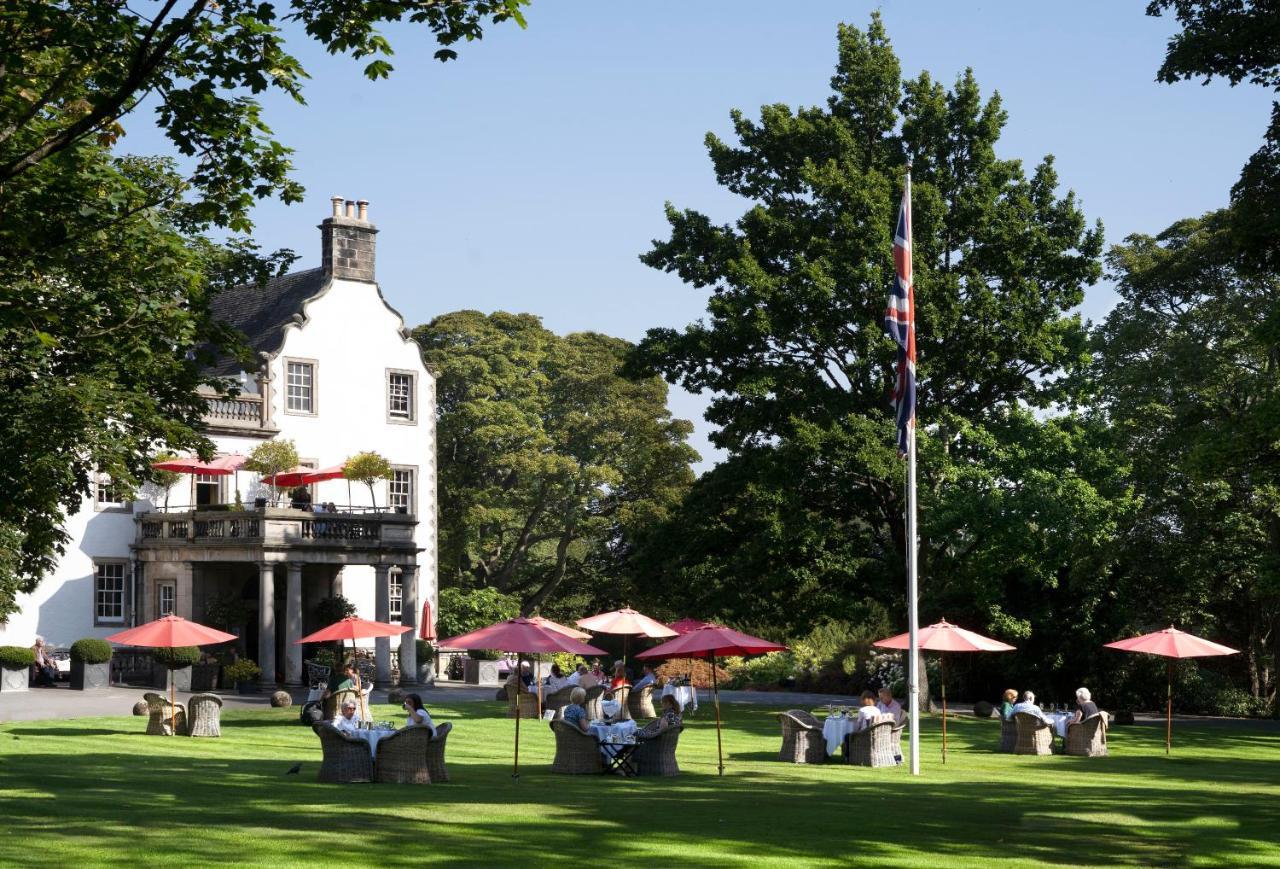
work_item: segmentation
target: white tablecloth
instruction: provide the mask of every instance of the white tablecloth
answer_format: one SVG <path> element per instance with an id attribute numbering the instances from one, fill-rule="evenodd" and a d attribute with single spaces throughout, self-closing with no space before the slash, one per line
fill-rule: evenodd
<path id="1" fill-rule="evenodd" d="M 623 740 L 634 737 L 637 727 L 635 720 L 628 719 L 613 724 L 597 721 L 591 722 L 588 727 L 600 743 L 600 750 L 605 759 L 611 759 L 616 753 L 618 749 L 618 744 L 609 742 L 610 739 Z"/>
<path id="2" fill-rule="evenodd" d="M 857 716 L 843 717 L 828 716 L 823 722 L 823 733 L 826 744 L 827 755 L 834 755 L 838 752 L 843 742 L 844 737 L 854 731 L 857 720 Z"/>
<path id="3" fill-rule="evenodd" d="M 601 705 L 602 711 L 607 718 L 613 718 L 617 716 L 621 709 L 621 705 L 619 701 L 615 700 L 607 700 L 601 699 Z"/>
<path id="4" fill-rule="evenodd" d="M 660 697 L 670 696 L 674 696 L 679 704 L 682 712 L 687 707 L 692 710 L 697 711 L 698 705 L 696 690 L 691 686 L 677 686 L 667 685 L 662 688 Z"/>
<path id="5" fill-rule="evenodd" d="M 1043 715 L 1053 726 L 1058 736 L 1065 739 L 1068 725 L 1075 713 L 1069 712 L 1047 712 Z"/>
<path id="6" fill-rule="evenodd" d="M 376 758 L 376 746 L 379 740 L 396 732 L 395 730 L 357 730 L 349 734 L 365 741 L 369 744 L 371 755 Z"/>

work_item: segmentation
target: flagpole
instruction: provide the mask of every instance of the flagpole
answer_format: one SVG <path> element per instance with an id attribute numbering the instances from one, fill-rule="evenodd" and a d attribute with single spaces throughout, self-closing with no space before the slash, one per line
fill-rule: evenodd
<path id="1" fill-rule="evenodd" d="M 913 417 L 908 423 L 908 463 L 906 487 L 907 587 L 908 612 L 909 654 L 908 672 L 910 711 L 909 740 L 911 775 L 920 775 L 919 728 L 919 709 L 920 705 L 919 686 L 918 610 L 918 575 L 917 570 L 918 550 L 916 486 L 916 425 Z M 911 164 L 907 163 L 905 197 L 909 208 L 911 188 Z M 914 300 L 911 299 L 911 328 L 914 333 Z M 908 244 L 912 245 L 911 232 L 911 222 L 907 220 Z M 908 247 L 909 256 L 914 252 Z"/>

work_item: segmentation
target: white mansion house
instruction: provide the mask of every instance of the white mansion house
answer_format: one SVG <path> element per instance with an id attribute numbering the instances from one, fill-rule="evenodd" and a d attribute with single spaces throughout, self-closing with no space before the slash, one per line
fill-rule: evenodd
<path id="1" fill-rule="evenodd" d="M 336 514 L 269 505 L 267 490 L 254 474 L 186 475 L 167 493 L 145 486 L 135 501 L 122 500 L 108 479 L 100 479 L 66 527 L 71 539 L 59 564 L 0 629 L 0 644 L 30 645 L 37 634 L 59 647 L 82 637 L 103 636 L 172 612 L 198 621 L 214 607 L 243 613 L 243 645 L 262 667 L 264 680 L 298 684 L 302 678 L 302 652 L 294 641 L 316 628 L 315 604 L 339 592 L 354 603 L 363 617 L 417 626 L 425 599 L 436 612 L 435 384 L 399 314 L 386 303 L 374 279 L 376 228 L 368 222 L 367 203 L 333 199 L 333 214 L 322 222 L 322 266 L 220 294 L 214 301 L 215 314 L 244 333 L 261 363 L 257 370 L 243 371 L 233 362 L 222 363 L 216 373 L 237 378 L 243 390 L 235 399 L 211 399 L 205 427 L 220 455 L 246 454 L 263 440 L 293 439 L 304 466 L 334 467 L 357 452 L 376 451 L 392 462 L 394 477 L 375 487 L 375 504 L 366 485 L 334 478 L 311 486 L 312 504 L 336 504 Z M 416 679 L 415 628 L 397 640 L 404 681 Z M 385 685 L 391 677 L 390 640 L 377 640 L 377 680 Z"/>

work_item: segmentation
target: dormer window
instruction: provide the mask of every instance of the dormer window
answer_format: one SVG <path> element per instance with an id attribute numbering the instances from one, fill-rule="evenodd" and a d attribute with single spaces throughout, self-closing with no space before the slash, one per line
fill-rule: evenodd
<path id="1" fill-rule="evenodd" d="M 302 360 L 288 359 L 286 363 L 286 413 L 304 415 L 316 415 L 316 363 L 312 360 Z"/>
<path id="2" fill-rule="evenodd" d="M 389 422 L 398 423 L 412 423 L 416 421 L 416 377 L 413 372 L 393 370 L 387 370 L 387 417 Z"/>

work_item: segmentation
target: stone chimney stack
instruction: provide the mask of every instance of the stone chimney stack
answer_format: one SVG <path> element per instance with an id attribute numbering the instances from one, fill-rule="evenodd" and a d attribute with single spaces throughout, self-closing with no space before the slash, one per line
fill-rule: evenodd
<path id="1" fill-rule="evenodd" d="M 324 220 L 320 226 L 322 234 L 322 266 L 325 272 L 335 278 L 373 283 L 375 279 L 375 237 L 378 229 L 368 221 L 368 204 L 366 200 L 352 201 L 336 195 L 332 199 L 332 215 Z"/>

